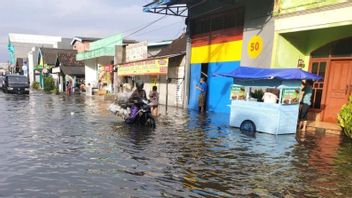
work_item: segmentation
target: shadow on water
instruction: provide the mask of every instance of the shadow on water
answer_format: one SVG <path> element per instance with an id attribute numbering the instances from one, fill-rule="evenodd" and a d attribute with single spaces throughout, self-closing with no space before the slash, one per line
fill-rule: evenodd
<path id="1" fill-rule="evenodd" d="M 237 129 L 228 126 L 228 114 L 201 113 L 170 108 L 168 114 L 157 117 L 157 128 L 152 130 L 137 126 L 128 126 L 112 115 L 106 110 L 111 101 L 107 98 L 101 97 L 50 95 L 35 93 L 27 97 L 18 98 L 0 93 L 0 110 L 2 114 L 0 122 L 0 197 L 49 197 L 53 196 L 76 197 L 247 197 L 351 197 L 352 163 L 352 141 L 339 136 L 307 133 L 294 135 L 284 135 L 276 136 L 262 133 L 250 134 L 242 133 Z"/>

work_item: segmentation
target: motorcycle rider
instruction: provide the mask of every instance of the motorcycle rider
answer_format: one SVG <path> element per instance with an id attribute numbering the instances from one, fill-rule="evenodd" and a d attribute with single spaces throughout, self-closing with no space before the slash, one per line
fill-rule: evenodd
<path id="1" fill-rule="evenodd" d="M 146 90 L 145 92 L 144 87 L 144 82 L 140 80 L 135 83 L 136 85 L 136 89 L 132 94 L 129 99 L 129 102 L 134 102 L 135 100 L 139 100 L 143 99 L 147 100 Z"/>

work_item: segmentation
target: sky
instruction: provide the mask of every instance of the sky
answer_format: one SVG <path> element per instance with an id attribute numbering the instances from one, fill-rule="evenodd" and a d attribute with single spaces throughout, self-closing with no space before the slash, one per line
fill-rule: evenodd
<path id="1" fill-rule="evenodd" d="M 142 41 L 146 40 L 150 42 L 174 39 L 178 37 L 185 29 L 184 17 L 167 16 L 143 12 L 143 6 L 153 1 L 151 0 L 1 0 L 0 11 L 0 63 L 8 60 L 7 44 L 8 42 L 8 33 L 36 34 L 58 36 L 69 38 L 76 36 L 97 37 L 101 38 L 116 34 L 121 33 L 128 39 L 134 39 Z M 162 19 L 139 32 L 135 34 L 131 35 L 130 34 L 156 20 L 162 17 Z"/>

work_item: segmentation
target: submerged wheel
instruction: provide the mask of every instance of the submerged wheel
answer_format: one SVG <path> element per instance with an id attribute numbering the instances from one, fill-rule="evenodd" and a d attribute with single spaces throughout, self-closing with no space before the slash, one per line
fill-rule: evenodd
<path id="1" fill-rule="evenodd" d="M 242 132 L 246 132 L 255 133 L 256 131 L 256 127 L 254 123 L 252 123 L 254 122 L 250 120 L 246 120 L 242 122 L 240 126 L 240 131 Z"/>
<path id="2" fill-rule="evenodd" d="M 156 128 L 156 125 L 155 120 L 151 115 L 147 115 L 146 117 L 145 126 L 149 128 Z"/>

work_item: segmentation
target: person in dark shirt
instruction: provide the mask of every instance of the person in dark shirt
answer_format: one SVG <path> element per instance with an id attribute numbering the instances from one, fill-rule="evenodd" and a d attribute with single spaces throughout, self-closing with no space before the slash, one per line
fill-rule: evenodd
<path id="1" fill-rule="evenodd" d="M 134 102 L 132 101 L 137 100 L 143 99 L 147 100 L 146 90 L 145 92 L 144 87 L 144 82 L 142 81 L 137 81 L 136 84 L 136 89 L 132 94 L 129 99 L 130 102 Z"/>

